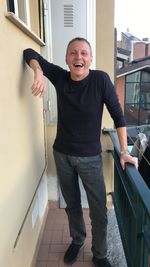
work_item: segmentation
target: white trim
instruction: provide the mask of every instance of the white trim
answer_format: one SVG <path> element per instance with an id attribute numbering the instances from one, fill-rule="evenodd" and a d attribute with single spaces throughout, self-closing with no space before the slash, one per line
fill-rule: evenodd
<path id="1" fill-rule="evenodd" d="M 133 45 L 134 41 L 131 41 L 131 50 L 130 57 L 130 61 L 133 61 Z"/>
<path id="2" fill-rule="evenodd" d="M 30 13 L 29 0 L 24 0 L 22 1 L 23 9 L 24 21 L 22 22 L 26 23 L 29 28 L 30 28 L 31 25 L 30 20 Z M 21 19 L 19 16 L 18 0 L 14 0 L 14 12 L 16 16 L 20 19 Z"/>
<path id="3" fill-rule="evenodd" d="M 14 10 L 17 17 L 19 17 L 18 14 L 18 0 L 14 0 Z"/>
<path id="4" fill-rule="evenodd" d="M 25 22 L 29 28 L 31 28 L 30 13 L 30 11 L 29 0 L 24 0 L 24 4 L 23 2 L 24 6 L 24 8 Z"/>
<path id="5" fill-rule="evenodd" d="M 87 39 L 90 43 L 92 48 L 93 58 L 92 67 L 94 70 L 96 65 L 95 60 L 96 60 L 95 58 L 96 42 L 96 1 L 94 0 L 87 0 Z"/>
<path id="6" fill-rule="evenodd" d="M 49 0 L 44 0 L 44 16 L 45 34 L 45 40 L 46 46 L 41 50 L 42 56 L 48 60 L 49 62 L 53 62 L 52 51 L 52 35 L 51 12 L 51 1 Z M 44 108 L 46 112 L 46 125 L 56 125 L 57 119 L 57 102 L 55 89 L 53 88 L 52 84 L 47 81 L 47 88 L 46 93 L 43 98 Z"/>
<path id="7" fill-rule="evenodd" d="M 52 62 L 52 32 L 51 25 L 52 27 L 51 22 L 51 1 L 44 0 L 43 3 L 44 1 L 44 18 L 45 32 L 45 36 L 46 50 L 46 54 L 43 55 L 47 60 Z"/>
<path id="8" fill-rule="evenodd" d="M 121 53 L 118 53 L 117 51 L 117 57 L 122 59 L 126 59 L 126 60 L 130 57 Z"/>
<path id="9" fill-rule="evenodd" d="M 5 12 L 5 16 L 20 29 L 30 37 L 36 42 L 40 45 L 43 46 L 46 44 L 33 32 L 29 29 L 27 25 L 12 12 L 7 12 L 6 14 Z"/>

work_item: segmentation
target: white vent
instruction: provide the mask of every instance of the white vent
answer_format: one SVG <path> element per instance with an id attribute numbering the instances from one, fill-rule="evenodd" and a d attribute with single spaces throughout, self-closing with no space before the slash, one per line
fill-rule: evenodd
<path id="1" fill-rule="evenodd" d="M 73 5 L 64 5 L 64 27 L 73 27 L 74 25 L 74 12 Z"/>

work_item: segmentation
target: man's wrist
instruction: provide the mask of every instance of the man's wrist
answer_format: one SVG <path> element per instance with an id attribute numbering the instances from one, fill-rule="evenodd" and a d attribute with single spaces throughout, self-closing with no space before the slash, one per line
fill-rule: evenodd
<path id="1" fill-rule="evenodd" d="M 35 73 L 37 70 L 42 72 L 43 74 L 43 72 L 40 66 L 38 66 L 34 69 Z"/>
<path id="2" fill-rule="evenodd" d="M 130 153 L 128 149 L 125 149 L 120 151 L 120 156 L 126 155 L 130 155 Z"/>

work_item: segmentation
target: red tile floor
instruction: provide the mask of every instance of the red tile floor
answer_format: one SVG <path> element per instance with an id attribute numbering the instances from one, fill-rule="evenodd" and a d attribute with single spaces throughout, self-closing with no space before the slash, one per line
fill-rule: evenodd
<path id="1" fill-rule="evenodd" d="M 68 266 L 63 261 L 64 252 L 65 252 L 69 245 L 71 241 L 71 239 L 69 236 L 69 232 L 67 218 L 64 209 L 54 208 L 49 209 L 49 210 L 49 211 L 44 230 L 43 235 L 38 254 L 36 263 L 36 267 L 61 267 Z M 92 257 L 91 248 L 91 227 L 88 212 L 89 214 L 89 209 L 85 209 L 83 210 L 84 214 L 84 217 L 86 225 L 87 233 L 86 241 L 84 247 L 81 251 L 79 256 L 76 262 L 70 266 L 77 267 L 93 267 L 92 260 L 91 262 Z"/>

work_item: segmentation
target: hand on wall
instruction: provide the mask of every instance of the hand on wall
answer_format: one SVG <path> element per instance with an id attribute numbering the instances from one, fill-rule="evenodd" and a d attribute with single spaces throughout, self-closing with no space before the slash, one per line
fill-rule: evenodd
<path id="1" fill-rule="evenodd" d="M 38 96 L 39 95 L 41 97 L 43 97 L 46 91 L 46 83 L 42 70 L 40 68 L 36 68 L 34 71 L 34 82 L 32 86 L 32 93 L 34 96 Z"/>

